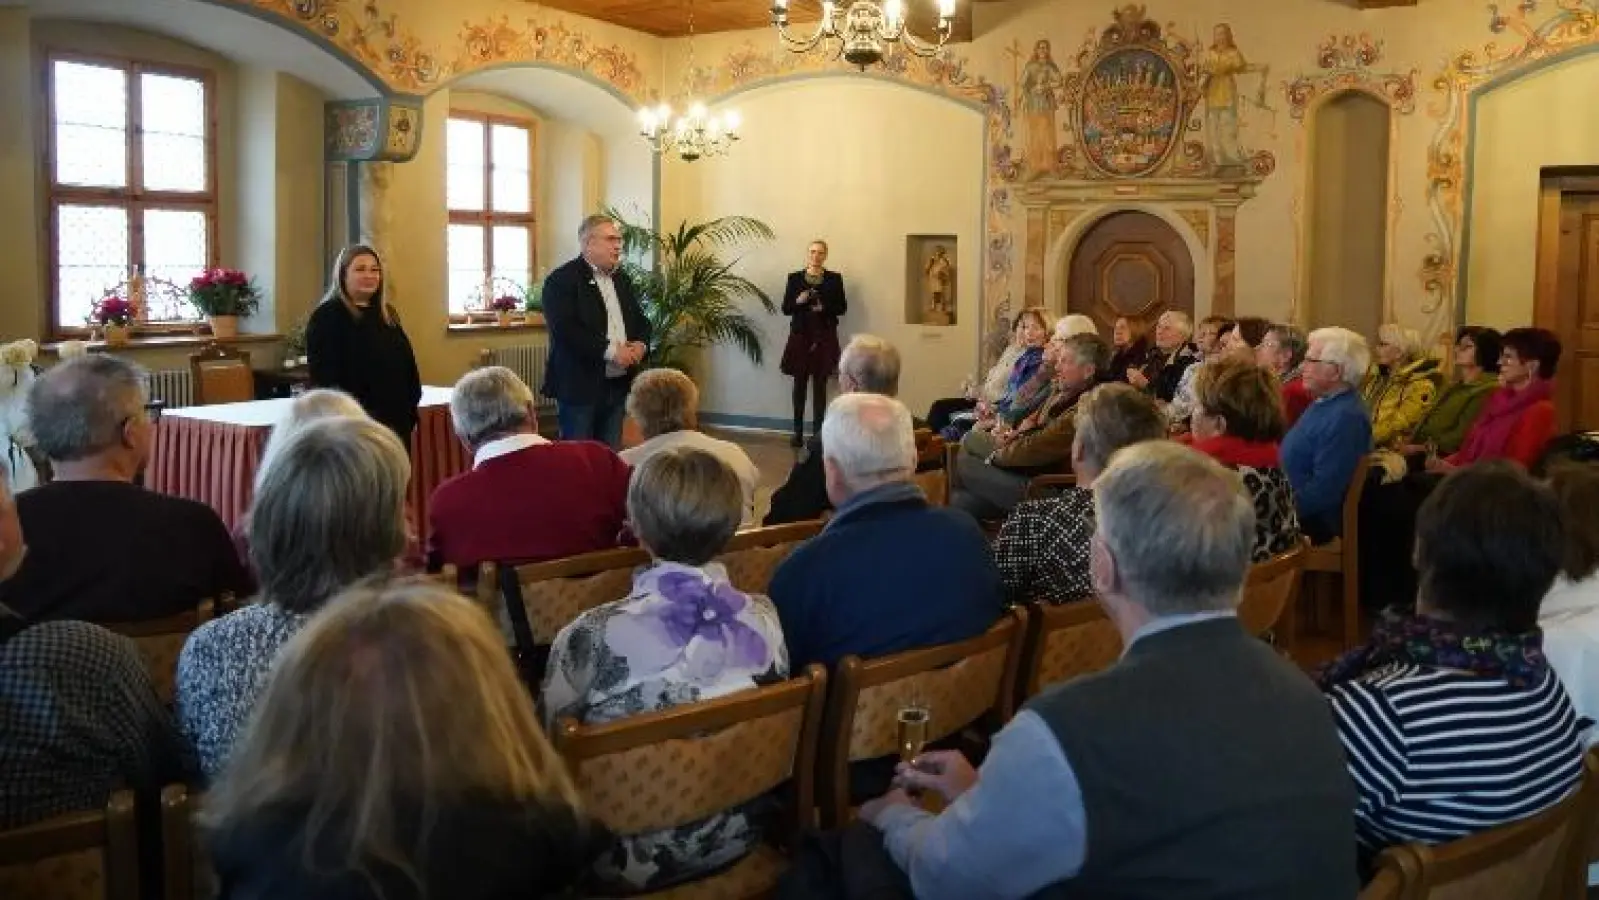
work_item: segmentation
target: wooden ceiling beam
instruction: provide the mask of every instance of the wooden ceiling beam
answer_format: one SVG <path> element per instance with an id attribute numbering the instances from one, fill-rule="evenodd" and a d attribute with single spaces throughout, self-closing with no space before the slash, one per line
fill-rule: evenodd
<path id="1" fill-rule="evenodd" d="M 1362 9 L 1372 9 L 1415 6 L 1419 0 L 1357 0 L 1358 6 Z"/>

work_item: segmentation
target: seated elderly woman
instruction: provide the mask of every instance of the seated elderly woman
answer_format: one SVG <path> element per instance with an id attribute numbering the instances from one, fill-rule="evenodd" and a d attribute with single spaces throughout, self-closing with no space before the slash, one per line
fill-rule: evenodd
<path id="1" fill-rule="evenodd" d="M 1200 358 L 1199 362 L 1188 367 L 1183 373 L 1171 402 L 1163 408 L 1174 435 L 1187 432 L 1193 408 L 1193 384 L 1198 372 L 1206 363 L 1223 355 L 1228 349 L 1227 339 L 1236 330 L 1237 322 L 1226 317 L 1211 315 L 1201 320 L 1195 331 L 1194 344 Z"/>
<path id="2" fill-rule="evenodd" d="M 688 376 L 675 369 L 653 369 L 641 373 L 634 382 L 626 402 L 626 412 L 639 426 L 645 441 L 618 454 L 624 462 L 636 468 L 653 455 L 666 449 L 685 447 L 706 451 L 725 463 L 738 478 L 744 497 L 743 524 L 753 522 L 756 487 L 759 481 L 758 469 L 745 451 L 737 444 L 711 437 L 697 430 L 698 392 L 696 385 Z"/>
<path id="3" fill-rule="evenodd" d="M 1379 327 L 1373 366 L 1366 375 L 1361 388 L 1362 397 L 1372 417 L 1373 443 L 1380 448 L 1400 443 L 1419 423 L 1434 401 L 1442 377 L 1437 360 L 1428 356 L 1420 336 L 1414 329 L 1402 328 L 1393 323 Z"/>
<path id="4" fill-rule="evenodd" d="M 1257 522 L 1251 560 L 1258 563 L 1290 550 L 1302 540 L 1292 489 L 1279 461 L 1279 443 L 1284 433 L 1284 416 L 1276 380 L 1269 372 L 1244 357 L 1228 356 L 1205 364 L 1195 382 L 1195 407 L 1191 417 L 1192 447 L 1238 471 L 1253 502 Z"/>
<path id="5" fill-rule="evenodd" d="M 1481 413 L 1469 430 L 1460 449 L 1449 457 L 1429 458 L 1426 465 L 1428 472 L 1442 473 L 1481 460 L 1507 458 L 1531 469 L 1554 434 L 1555 422 L 1553 382 L 1562 350 L 1560 341 L 1552 332 L 1541 328 L 1516 328 L 1502 335 L 1499 374 L 1500 389 L 1490 396 Z"/>
<path id="6" fill-rule="evenodd" d="M 956 438 L 978 418 L 977 407 L 981 403 L 991 406 L 1001 399 L 1014 366 L 1027 346 L 1026 333 L 1027 320 L 1019 314 L 1012 323 L 1009 341 L 1003 349 L 980 383 L 968 382 L 963 397 L 940 398 L 932 403 L 927 414 L 928 427 L 941 434 L 950 429 L 948 436 L 952 439 Z"/>
<path id="7" fill-rule="evenodd" d="M 1477 465 L 1446 478 L 1420 510 L 1414 550 L 1421 581 L 1414 614 L 1386 613 L 1367 644 L 1334 661 L 1321 675 L 1359 795 L 1355 812 L 1357 839 L 1364 858 L 1394 843 L 1442 843 L 1533 815 L 1560 800 L 1579 784 L 1583 771 L 1578 722 L 1565 689 L 1543 654 L 1537 613 L 1560 568 L 1564 539 L 1560 509 L 1551 492 L 1515 466 L 1500 462 Z"/>
<path id="8" fill-rule="evenodd" d="M 1040 307 L 1028 307 L 1018 315 L 1019 329 L 1023 347 L 1006 380 L 1004 389 L 998 401 L 992 404 L 979 402 L 976 407 L 977 418 L 973 424 L 962 428 L 958 423 L 945 433 L 946 439 L 959 440 L 969 427 L 987 429 L 1012 425 L 1032 411 L 1043 398 L 1039 388 L 1038 374 L 1045 361 L 1045 353 L 1050 337 L 1050 330 L 1044 310 Z"/>
<path id="9" fill-rule="evenodd" d="M 1005 521 L 993 548 L 1008 603 L 1062 603 L 1090 598 L 1094 590 L 1089 576 L 1089 541 L 1095 530 L 1092 484 L 1116 451 L 1133 444 L 1164 438 L 1165 422 L 1151 397 L 1127 385 L 1112 383 L 1093 388 L 1078 404 L 1071 454 L 1076 483 L 1057 496 L 1021 502 Z"/>
<path id="10" fill-rule="evenodd" d="M 586 724 L 597 724 L 722 696 L 788 677 L 788 657 L 777 611 L 767 597 L 741 594 L 730 582 L 726 568 L 714 560 L 738 527 L 742 505 L 742 491 L 731 469 L 710 453 L 685 446 L 651 454 L 635 471 L 628 493 L 628 516 L 641 545 L 651 553 L 652 564 L 635 572 L 632 592 L 624 598 L 585 612 L 561 630 L 553 643 L 543 691 L 543 709 L 552 727 L 568 716 Z M 667 831 L 620 836 L 616 848 L 597 863 L 597 875 L 610 889 L 651 890 L 692 878 L 742 858 L 761 838 L 757 802 Z"/>
<path id="11" fill-rule="evenodd" d="M 391 572 L 406 543 L 405 507 L 410 470 L 408 454 L 390 429 L 365 417 L 327 419 L 306 424 L 289 436 L 256 478 L 254 502 L 249 514 L 250 556 L 262 587 L 256 603 L 200 626 L 188 638 L 178 660 L 175 701 L 180 727 L 195 746 L 204 776 L 212 779 L 221 771 L 268 677 L 278 650 L 340 590 L 367 576 Z"/>
<path id="12" fill-rule="evenodd" d="M 1445 456 L 1455 453 L 1464 442 L 1467 432 L 1480 415 L 1492 393 L 1499 387 L 1498 375 L 1501 352 L 1501 334 L 1494 328 L 1467 325 L 1457 329 L 1452 349 L 1454 375 L 1445 384 L 1414 430 L 1396 448 L 1403 456 L 1423 458 L 1430 450 Z"/>
<path id="13" fill-rule="evenodd" d="M 492 621 L 466 599 L 426 582 L 367 583 L 345 592 L 284 648 L 259 702 L 254 724 L 242 738 L 232 761 L 205 797 L 201 819 L 210 859 L 229 897 L 297 897 L 303 900 L 475 900 L 566 896 L 603 846 L 603 830 L 581 816 L 578 794 L 544 735 Z"/>

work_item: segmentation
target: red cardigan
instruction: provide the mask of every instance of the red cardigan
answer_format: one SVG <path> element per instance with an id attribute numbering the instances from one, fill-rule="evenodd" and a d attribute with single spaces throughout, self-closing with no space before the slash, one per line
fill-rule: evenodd
<path id="1" fill-rule="evenodd" d="M 1504 447 L 1502 458 L 1513 460 L 1530 469 L 1534 466 L 1555 433 L 1556 408 L 1551 400 L 1541 400 L 1528 407 L 1517 422 Z M 1467 465 L 1480 460 L 1464 458 L 1463 452 L 1458 452 L 1447 459 L 1453 465 Z"/>
<path id="2" fill-rule="evenodd" d="M 617 546 L 624 525 L 626 494 L 631 470 L 612 450 L 598 442 L 575 441 L 540 444 L 487 460 L 472 470 L 448 480 L 436 487 L 429 504 L 430 533 L 427 557 L 430 570 L 448 563 L 464 569 L 488 561 L 544 561 Z"/>

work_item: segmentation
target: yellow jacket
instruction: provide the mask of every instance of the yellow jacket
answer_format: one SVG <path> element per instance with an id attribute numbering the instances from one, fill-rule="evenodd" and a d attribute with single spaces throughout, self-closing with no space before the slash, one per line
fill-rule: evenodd
<path id="1" fill-rule="evenodd" d="M 1371 415 L 1374 445 L 1382 447 L 1403 439 L 1413 431 L 1435 400 L 1441 379 L 1438 361 L 1429 357 L 1386 372 L 1373 365 L 1363 382 L 1361 394 Z"/>

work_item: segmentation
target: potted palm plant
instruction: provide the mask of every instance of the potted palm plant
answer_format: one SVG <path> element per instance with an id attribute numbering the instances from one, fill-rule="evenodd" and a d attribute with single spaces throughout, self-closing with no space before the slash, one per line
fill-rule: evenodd
<path id="1" fill-rule="evenodd" d="M 769 226 L 751 217 L 729 216 L 694 224 L 682 222 L 675 231 L 658 231 L 646 225 L 631 223 L 614 210 L 607 211 L 622 230 L 624 253 L 622 266 L 636 289 L 653 330 L 644 366 L 686 369 L 692 351 L 722 342 L 738 347 L 756 366 L 763 363 L 762 333 L 757 323 L 745 312 L 747 301 L 756 301 L 769 314 L 777 314 L 777 306 L 758 285 L 732 271 L 739 259 L 724 260 L 722 253 L 753 242 L 773 240 L 774 235 Z"/>

